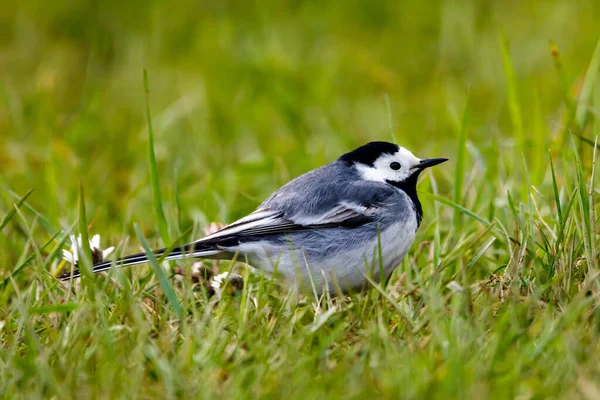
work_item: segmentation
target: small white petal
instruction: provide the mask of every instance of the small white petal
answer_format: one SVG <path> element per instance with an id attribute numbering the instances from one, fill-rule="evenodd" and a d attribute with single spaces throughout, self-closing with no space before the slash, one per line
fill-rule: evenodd
<path id="1" fill-rule="evenodd" d="M 446 287 L 450 289 L 453 293 L 462 292 L 464 291 L 464 289 L 459 283 L 455 281 L 450 281 L 452 282 L 448 283 Z"/>
<path id="2" fill-rule="evenodd" d="M 71 253 L 76 253 L 79 246 L 78 247 L 78 242 L 77 238 L 73 235 L 70 235 L 70 239 L 72 244 L 71 245 Z"/>
<path id="3" fill-rule="evenodd" d="M 203 263 L 201 262 L 194 262 L 192 265 L 192 273 L 199 274 L 203 266 Z"/>
<path id="4" fill-rule="evenodd" d="M 63 250 L 63 254 L 65 259 L 70 262 L 76 264 L 78 260 L 78 253 L 82 247 L 82 239 L 81 235 L 77 236 L 73 235 L 70 235 L 70 239 L 72 243 L 70 252 Z M 104 259 L 110 255 L 115 249 L 115 247 L 110 247 L 104 250 L 100 246 L 101 238 L 99 234 L 94 234 L 89 240 L 89 246 L 94 254 L 102 253 L 102 259 Z"/>
<path id="5" fill-rule="evenodd" d="M 63 258 L 68 262 L 72 264 L 76 264 L 77 262 L 77 258 L 70 252 L 66 250 L 63 250 Z"/>
<path id="6" fill-rule="evenodd" d="M 93 235 L 90 241 L 90 247 L 100 249 L 100 235 L 98 234 L 94 235 Z"/>
<path id="7" fill-rule="evenodd" d="M 103 259 L 105 259 L 114 251 L 115 247 L 113 246 L 110 247 L 102 251 Z"/>
<path id="8" fill-rule="evenodd" d="M 212 287 L 216 290 L 220 289 L 225 279 L 229 276 L 229 272 L 224 272 L 224 273 L 213 276 L 210 285 Z"/>

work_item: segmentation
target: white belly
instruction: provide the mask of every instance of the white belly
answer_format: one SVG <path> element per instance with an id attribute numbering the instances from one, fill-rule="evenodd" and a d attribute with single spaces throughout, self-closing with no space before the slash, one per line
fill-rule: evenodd
<path id="1" fill-rule="evenodd" d="M 240 245 L 239 251 L 248 257 L 251 266 L 259 269 L 270 275 L 276 273 L 282 276 L 286 282 L 312 291 L 313 286 L 319 295 L 325 287 L 333 293 L 337 292 L 338 287 L 344 292 L 354 289 L 358 289 L 367 285 L 366 275 L 371 277 L 375 282 L 381 282 L 381 274 L 385 280 L 400 263 L 408 251 L 415 237 L 417 226 L 416 219 L 410 217 L 410 221 L 403 221 L 380 232 L 380 237 L 382 261 L 380 266 L 378 255 L 378 239 L 352 245 L 352 230 L 344 240 L 348 245 L 342 251 L 338 251 L 320 258 L 307 258 L 301 249 L 280 248 L 268 247 L 262 242 L 247 243 Z"/>

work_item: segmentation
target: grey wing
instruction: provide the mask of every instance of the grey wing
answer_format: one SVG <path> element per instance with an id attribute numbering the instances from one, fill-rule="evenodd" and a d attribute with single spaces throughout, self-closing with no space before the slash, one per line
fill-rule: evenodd
<path id="1" fill-rule="evenodd" d="M 373 182 L 367 183 L 359 182 L 336 188 L 339 190 L 322 190 L 318 193 L 309 191 L 293 190 L 283 196 L 288 201 L 282 205 L 272 202 L 265 202 L 256 211 L 213 234 L 197 241 L 198 244 L 216 241 L 225 241 L 230 238 L 252 237 L 268 235 L 292 233 L 301 230 L 318 229 L 340 227 L 352 228 L 369 223 L 375 220 L 379 209 L 384 206 L 398 193 L 393 189 Z M 302 202 L 306 207 L 298 207 Z"/>
<path id="2" fill-rule="evenodd" d="M 214 241 L 218 242 L 226 240 L 229 238 L 252 237 L 277 234 L 284 234 L 302 230 L 337 227 L 354 227 L 373 221 L 368 212 L 364 212 L 358 208 L 354 208 L 340 205 L 333 208 L 329 213 L 316 217 L 311 217 L 292 219 L 288 219 L 281 211 L 265 209 L 259 209 L 245 217 L 229 225 L 217 232 L 195 242 L 197 244 Z"/>
<path id="3" fill-rule="evenodd" d="M 262 203 L 259 209 L 266 209 L 279 210 L 288 218 L 293 220 L 306 218 L 318 220 L 321 216 L 335 214 L 334 210 L 340 206 L 354 210 L 362 214 L 363 209 L 389 202 L 397 201 L 400 196 L 397 189 L 383 182 L 368 181 L 361 178 L 355 168 L 349 167 L 340 162 L 334 162 L 318 169 L 311 171 L 296 178 L 276 191 L 266 200 Z"/>

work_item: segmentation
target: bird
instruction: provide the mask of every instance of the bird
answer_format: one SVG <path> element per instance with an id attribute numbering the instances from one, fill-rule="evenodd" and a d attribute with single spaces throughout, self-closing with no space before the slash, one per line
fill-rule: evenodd
<path id="1" fill-rule="evenodd" d="M 188 258 L 243 260 L 250 266 L 270 276 L 278 276 L 288 285 L 306 290 L 319 296 L 327 291 L 334 294 L 360 291 L 369 286 L 369 278 L 378 283 L 386 281 L 403 260 L 415 238 L 423 216 L 422 206 L 417 195 L 417 179 L 424 169 L 446 162 L 447 158 L 418 158 L 405 148 L 391 142 L 376 141 L 370 142 L 342 155 L 334 161 L 298 176 L 274 192 L 252 213 L 203 238 L 170 250 L 163 248 L 152 252 L 167 261 Z M 148 263 L 149 259 L 145 252 L 124 257 L 115 261 L 103 261 L 92 266 L 92 271 L 96 273 L 116 268 Z M 81 270 L 75 269 L 58 277 L 63 281 L 81 277 Z"/>

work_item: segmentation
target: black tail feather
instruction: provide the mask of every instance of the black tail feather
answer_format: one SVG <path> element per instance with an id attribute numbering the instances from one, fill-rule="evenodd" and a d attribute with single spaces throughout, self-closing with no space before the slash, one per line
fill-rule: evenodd
<path id="1" fill-rule="evenodd" d="M 165 258 L 165 260 L 174 260 L 186 258 L 201 257 L 208 257 L 221 253 L 222 251 L 213 246 L 207 246 L 204 244 L 193 243 L 173 248 Z M 91 272 L 96 273 L 106 271 L 114 267 L 124 267 L 147 263 L 150 262 L 146 253 L 141 253 L 132 255 L 113 261 L 107 261 L 94 264 Z M 74 270 L 61 274 L 57 278 L 63 281 L 81 277 L 81 272 L 78 268 Z M 154 250 L 153 253 L 158 259 L 168 250 L 164 248 L 162 249 Z"/>

